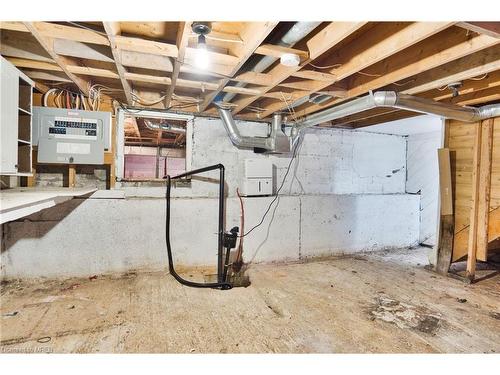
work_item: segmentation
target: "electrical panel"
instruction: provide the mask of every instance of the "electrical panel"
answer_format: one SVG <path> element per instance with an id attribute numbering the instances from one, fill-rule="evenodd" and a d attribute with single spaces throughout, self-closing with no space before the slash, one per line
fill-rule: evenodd
<path id="1" fill-rule="evenodd" d="M 104 164 L 104 149 L 111 149 L 111 112 L 88 111 L 47 107 L 33 107 L 33 144 L 38 146 L 38 163 L 78 164 Z"/>
<path id="2" fill-rule="evenodd" d="M 243 168 L 240 169 L 240 182 L 239 186 L 240 192 L 243 196 L 262 196 L 273 195 L 274 191 L 274 181 L 273 177 L 274 173 L 274 167 L 272 163 L 269 159 L 245 159 L 243 163 Z"/>

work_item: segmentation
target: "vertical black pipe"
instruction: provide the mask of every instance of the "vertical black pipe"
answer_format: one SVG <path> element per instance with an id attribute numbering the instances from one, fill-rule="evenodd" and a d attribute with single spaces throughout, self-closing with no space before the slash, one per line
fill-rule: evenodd
<path id="1" fill-rule="evenodd" d="M 224 211 L 225 189 L 225 181 L 224 179 L 225 169 L 222 164 L 219 169 L 220 170 L 219 187 L 219 209 L 218 246 L 218 270 L 217 268 L 218 282 L 220 283 L 224 282 L 224 278 L 223 274 L 224 264 L 223 254 L 224 246 Z"/>
<path id="2" fill-rule="evenodd" d="M 170 209 L 171 187 L 171 181 L 176 179 L 209 171 L 216 169 L 220 169 L 220 176 L 221 178 L 219 192 L 219 241 L 218 274 L 218 278 L 223 280 L 224 276 L 223 249 L 224 241 L 224 166 L 221 164 L 217 164 L 209 167 L 201 168 L 197 170 L 191 171 L 172 177 L 168 175 L 165 176 L 167 185 L 166 194 L 166 215 L 165 234 L 168 258 L 170 274 L 178 281 L 182 284 L 187 286 L 205 288 L 220 288 L 224 290 L 231 289 L 232 285 L 228 282 L 206 283 L 200 283 L 186 280 L 179 276 L 175 270 L 174 266 L 170 240 Z"/>

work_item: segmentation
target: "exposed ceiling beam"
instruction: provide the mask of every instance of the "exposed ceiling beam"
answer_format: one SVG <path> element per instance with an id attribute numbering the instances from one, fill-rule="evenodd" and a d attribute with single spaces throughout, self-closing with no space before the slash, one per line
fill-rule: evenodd
<path id="1" fill-rule="evenodd" d="M 500 69 L 500 46 L 496 46 L 476 53 L 454 61 L 436 69 L 431 70 L 416 76 L 414 80 L 401 92 L 413 95 L 433 89 L 439 88 L 453 82 L 461 81 L 486 74 Z"/>
<path id="2" fill-rule="evenodd" d="M 184 58 L 186 49 L 188 44 L 189 38 L 191 31 L 191 26 L 192 22 L 180 22 L 177 32 L 177 36 L 176 45 L 178 49 L 178 55 L 174 63 L 173 70 L 171 78 L 171 82 L 168 88 L 167 93 L 165 99 L 165 108 L 169 108 L 174 91 Z"/>
<path id="3" fill-rule="evenodd" d="M 133 106 L 134 102 L 132 95 L 132 88 L 128 81 L 125 79 L 126 70 L 122 64 L 116 40 L 117 37 L 121 32 L 120 26 L 118 22 L 103 22 L 103 26 L 107 35 L 118 74 L 120 82 L 128 104 Z"/>
<path id="4" fill-rule="evenodd" d="M 234 50 L 238 57 L 238 61 L 233 65 L 230 71 L 227 75 L 233 77 L 269 34 L 276 26 L 279 22 L 250 22 L 240 34 L 240 36 L 244 43 L 236 46 Z M 199 109 L 199 113 L 205 111 L 212 102 L 215 97 L 220 93 L 230 80 L 230 78 L 224 78 L 217 89 L 213 93 L 207 94 Z"/>
<path id="5" fill-rule="evenodd" d="M 24 24 L 26 27 L 37 40 L 40 44 L 47 52 L 51 57 L 59 66 L 63 71 L 77 86 L 87 97 L 88 95 L 88 82 L 72 73 L 67 69 L 67 65 L 72 63 L 74 66 L 75 62 L 67 57 L 57 55 L 53 49 L 53 38 L 42 35 L 38 28 L 38 23 L 26 22 Z"/>
<path id="6" fill-rule="evenodd" d="M 260 55 L 271 56 L 275 58 L 280 59 L 282 55 L 287 53 L 294 54 L 298 55 L 301 61 L 306 60 L 309 56 L 307 51 L 300 50 L 293 48 L 286 47 L 278 45 L 268 44 L 264 44 L 255 49 L 255 53 Z"/>
<path id="7" fill-rule="evenodd" d="M 384 22 L 374 27 L 365 34 L 348 45 L 335 53 L 333 60 L 339 63 L 339 67 L 334 67 L 325 71 L 336 76 L 338 81 L 350 76 L 409 47 L 410 47 L 431 36 L 438 33 L 452 25 L 452 22 L 415 22 L 411 23 L 396 23 L 388 26 Z M 277 102 L 268 106 L 261 116 L 265 118 L 277 111 L 283 110 L 287 107 L 286 103 L 281 103 Z M 318 82 L 315 87 L 309 94 L 320 91 L 329 85 L 329 82 Z"/>
<path id="8" fill-rule="evenodd" d="M 500 38 L 500 22 L 461 22 L 457 24 L 457 25 L 468 30 L 498 38 Z"/>
<path id="9" fill-rule="evenodd" d="M 472 79 L 464 80 L 461 86 L 457 89 L 457 93 L 459 97 L 473 92 L 477 92 L 483 90 L 495 87 L 500 87 L 500 69 L 491 73 L 484 75 L 480 77 L 472 77 Z M 428 98 L 432 98 L 435 100 L 453 99 L 453 91 L 449 89 L 444 90 L 441 88 L 428 91 L 421 94 L 420 96 Z"/>
<path id="10" fill-rule="evenodd" d="M 271 78 L 268 87 L 264 88 L 263 93 L 270 91 L 279 84 L 313 60 L 329 50 L 366 24 L 366 22 L 332 22 L 307 42 L 309 58 L 296 67 L 290 67 L 278 65 L 271 70 L 268 74 Z M 237 105 L 233 111 L 234 115 L 238 113 L 260 98 L 258 97 L 236 99 L 233 103 Z"/>

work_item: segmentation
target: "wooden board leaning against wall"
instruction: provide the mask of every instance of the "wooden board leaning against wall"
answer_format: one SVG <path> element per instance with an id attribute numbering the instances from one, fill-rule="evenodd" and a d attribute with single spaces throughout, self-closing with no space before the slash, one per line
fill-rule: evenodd
<path id="1" fill-rule="evenodd" d="M 452 257 L 451 262 L 455 262 L 467 258 L 467 275 L 471 281 L 474 277 L 476 260 L 487 261 L 488 252 L 494 249 L 494 241 L 500 237 L 500 118 L 495 118 L 473 123 L 467 123 L 451 120 L 446 121 L 445 146 L 450 151 L 451 175 L 453 192 L 454 216 L 454 232 Z"/>
<path id="2" fill-rule="evenodd" d="M 110 112 L 112 113 L 111 130 L 111 150 L 104 152 L 104 165 L 107 171 L 107 179 L 106 186 L 111 189 L 114 188 L 116 180 L 115 175 L 115 155 L 116 141 L 115 137 L 116 131 L 116 119 L 113 113 L 114 110 L 111 102 L 107 100 L 102 100 L 100 104 L 100 110 Z M 37 163 L 36 164 L 37 156 L 37 147 L 35 146 L 33 150 L 33 177 L 28 178 L 27 186 L 35 187 L 35 178 Z M 76 170 L 76 166 L 72 165 L 66 165 L 68 169 L 68 187 L 75 187 Z M 33 106 L 42 106 L 42 94 L 34 92 L 33 97 Z M 48 106 L 55 107 L 55 106 L 51 100 L 48 101 Z"/>

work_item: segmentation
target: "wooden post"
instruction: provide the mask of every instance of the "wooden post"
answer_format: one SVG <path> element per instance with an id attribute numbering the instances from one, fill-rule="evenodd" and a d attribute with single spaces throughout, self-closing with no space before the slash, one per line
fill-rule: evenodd
<path id="1" fill-rule="evenodd" d="M 68 167 L 68 187 L 70 188 L 74 188 L 76 183 L 76 166 L 72 164 L 71 163 Z"/>
<path id="2" fill-rule="evenodd" d="M 478 214 L 479 191 L 480 189 L 479 183 L 480 183 L 479 173 L 481 161 L 481 150 L 482 128 L 482 123 L 477 123 L 474 141 L 472 177 L 472 190 L 471 205 L 469 225 L 468 251 L 467 258 L 466 275 L 469 280 L 473 281 L 475 277 L 476 262 L 477 242 Z"/>
<path id="3" fill-rule="evenodd" d="M 475 279 L 476 259 L 486 261 L 488 244 L 489 205 L 490 199 L 493 139 L 493 133 L 494 119 L 487 119 L 478 124 L 475 140 L 474 151 L 474 157 L 472 177 L 472 201 L 470 217 L 469 233 L 466 276 L 472 281 Z"/>
<path id="4" fill-rule="evenodd" d="M 485 261 L 487 260 L 488 240 L 488 231 L 490 204 L 491 180 L 491 176 L 493 156 L 492 154 L 493 148 L 493 141 L 494 119 L 487 119 L 481 123 L 482 130 L 479 180 L 478 184 L 479 188 L 478 197 L 478 210 L 477 214 L 478 218 L 477 235 L 477 242 L 476 257 L 478 260 Z"/>
<path id="5" fill-rule="evenodd" d="M 440 192 L 440 213 L 439 236 L 437 256 L 435 271 L 441 274 L 447 274 L 451 263 L 454 237 L 454 223 L 453 200 L 452 191 L 451 172 L 450 151 L 448 148 L 438 149 L 439 174 Z"/>

